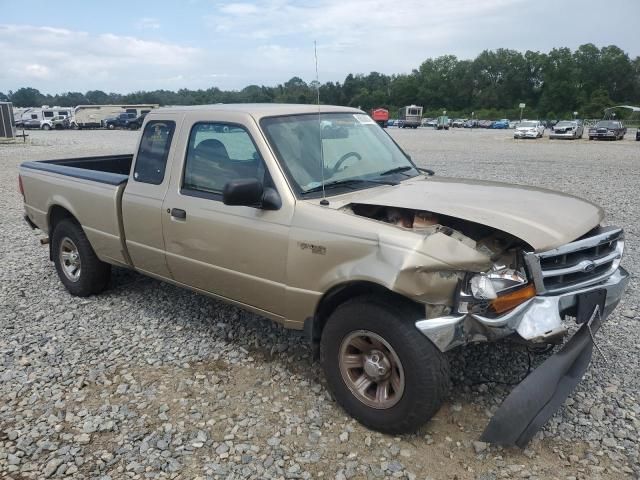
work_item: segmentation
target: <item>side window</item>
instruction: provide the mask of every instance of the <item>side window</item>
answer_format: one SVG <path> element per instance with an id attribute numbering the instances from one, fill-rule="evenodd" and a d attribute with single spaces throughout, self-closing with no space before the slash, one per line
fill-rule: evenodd
<path id="1" fill-rule="evenodd" d="M 144 130 L 136 160 L 133 177 L 135 181 L 157 185 L 161 184 L 164 178 L 166 163 L 175 127 L 175 122 L 171 121 L 152 121 L 147 124 Z"/>
<path id="2" fill-rule="evenodd" d="M 186 155 L 182 188 L 182 194 L 192 194 L 198 196 L 199 193 L 211 194 L 215 198 L 219 198 L 226 183 L 234 179 L 247 178 L 256 178 L 270 185 L 264 164 L 248 132 L 242 127 L 218 123 L 198 123 L 192 127 Z"/>
<path id="3" fill-rule="evenodd" d="M 43 114 L 45 118 L 50 118 L 54 116 L 52 111 L 45 111 Z"/>

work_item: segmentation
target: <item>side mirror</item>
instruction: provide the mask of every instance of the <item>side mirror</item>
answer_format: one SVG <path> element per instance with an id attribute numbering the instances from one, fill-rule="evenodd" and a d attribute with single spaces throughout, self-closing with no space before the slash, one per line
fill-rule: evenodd
<path id="1" fill-rule="evenodd" d="M 278 210 L 281 206 L 281 200 L 277 192 L 273 189 L 268 187 L 265 189 L 260 181 L 256 178 L 235 179 L 224 185 L 223 194 L 223 202 L 225 205 L 246 206 L 268 210 Z"/>

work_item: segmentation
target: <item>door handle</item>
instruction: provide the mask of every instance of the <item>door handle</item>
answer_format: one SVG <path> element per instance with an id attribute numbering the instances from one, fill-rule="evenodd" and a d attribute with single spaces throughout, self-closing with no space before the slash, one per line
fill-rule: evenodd
<path id="1" fill-rule="evenodd" d="M 171 216 L 178 219 L 186 219 L 186 211 L 182 209 L 172 208 L 170 212 Z"/>

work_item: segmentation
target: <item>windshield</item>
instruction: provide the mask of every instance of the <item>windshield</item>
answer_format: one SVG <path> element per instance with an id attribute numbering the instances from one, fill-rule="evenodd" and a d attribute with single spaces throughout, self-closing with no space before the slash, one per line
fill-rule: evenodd
<path id="1" fill-rule="evenodd" d="M 537 126 L 535 122 L 526 121 L 519 124 L 519 127 L 526 128 L 532 128 Z"/>
<path id="2" fill-rule="evenodd" d="M 596 127 L 603 128 L 618 128 L 620 124 L 616 121 L 599 121 L 596 126 Z"/>
<path id="3" fill-rule="evenodd" d="M 342 184 L 343 188 L 354 189 L 374 186 L 381 181 L 399 181 L 419 174 L 408 158 L 385 132 L 367 115 L 347 113 L 328 113 L 320 115 L 310 114 L 263 118 L 260 124 L 299 196 L 317 193 L 318 187 L 322 185 L 324 171 L 325 185 L 331 182 L 336 186 Z M 332 188 L 330 194 L 341 193 L 340 189 Z M 322 154 L 320 146 L 320 130 L 322 134 Z"/>
<path id="4" fill-rule="evenodd" d="M 566 121 L 561 121 L 555 125 L 557 126 L 555 127 L 573 127 L 577 125 L 576 122 Z"/>

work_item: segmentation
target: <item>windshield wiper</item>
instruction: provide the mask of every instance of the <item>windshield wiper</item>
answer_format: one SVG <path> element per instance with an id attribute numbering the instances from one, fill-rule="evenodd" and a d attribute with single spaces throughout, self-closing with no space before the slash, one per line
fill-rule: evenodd
<path id="1" fill-rule="evenodd" d="M 425 173 L 429 176 L 431 176 L 435 175 L 435 171 L 426 168 L 416 167 L 418 171 Z"/>
<path id="2" fill-rule="evenodd" d="M 415 169 L 421 172 L 425 173 L 430 176 L 432 176 L 436 173 L 432 170 L 428 169 L 419 167 L 407 166 L 399 166 L 401 167 L 396 167 L 383 172 L 378 175 L 383 176 L 398 173 L 402 173 L 412 169 Z"/>
<path id="3" fill-rule="evenodd" d="M 324 184 L 324 190 L 339 187 L 365 183 L 377 184 L 390 185 L 398 185 L 398 182 L 378 180 L 366 179 L 346 179 L 342 180 L 337 180 L 329 182 Z M 301 191 L 302 195 L 317 192 L 323 191 L 323 185 L 318 185 L 302 192 Z"/>
<path id="4" fill-rule="evenodd" d="M 379 174 L 381 176 L 390 175 L 392 174 L 405 172 L 415 168 L 412 166 L 400 166 L 385 171 Z"/>

